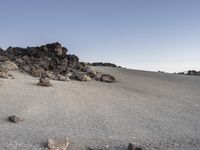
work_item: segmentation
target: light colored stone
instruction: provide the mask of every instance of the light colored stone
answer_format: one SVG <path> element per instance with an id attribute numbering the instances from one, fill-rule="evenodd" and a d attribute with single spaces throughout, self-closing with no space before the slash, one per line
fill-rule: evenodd
<path id="1" fill-rule="evenodd" d="M 18 68 L 18 67 L 15 63 L 8 61 L 4 61 L 6 62 L 0 62 L 0 71 L 11 71 L 19 69 Z"/>
<path id="2" fill-rule="evenodd" d="M 54 138 L 48 139 L 48 145 L 47 146 L 49 150 L 67 150 L 68 146 L 69 146 L 69 142 L 67 137 L 63 138 Z"/>

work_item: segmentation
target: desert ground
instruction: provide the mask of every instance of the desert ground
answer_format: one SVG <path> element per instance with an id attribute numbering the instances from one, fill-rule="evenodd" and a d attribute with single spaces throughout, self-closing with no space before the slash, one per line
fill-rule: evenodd
<path id="1" fill-rule="evenodd" d="M 125 150 L 129 142 L 141 145 L 151 150 L 200 150 L 200 77 L 196 76 L 188 76 L 172 74 L 142 71 L 108 67 L 92 67 L 99 71 L 110 74 L 115 76 L 117 82 L 113 83 L 107 83 L 95 81 L 84 82 L 71 80 L 67 82 L 57 81 L 52 81 L 53 87 L 43 87 L 37 86 L 38 79 L 27 74 L 16 71 L 10 72 L 14 75 L 15 79 L 1 79 L 0 86 L 0 150 L 40 150 L 44 149 L 47 139 L 51 137 L 69 137 L 69 149 L 75 150 L 84 149 L 89 146 L 92 147 L 101 147 L 108 145 L 110 149 L 116 149 Z M 7 121 L 7 117 L 14 114 L 21 117 L 25 120 L 16 124 Z"/>

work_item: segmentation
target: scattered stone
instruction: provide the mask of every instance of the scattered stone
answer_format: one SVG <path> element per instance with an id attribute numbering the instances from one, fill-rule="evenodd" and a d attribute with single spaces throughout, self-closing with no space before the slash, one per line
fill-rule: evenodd
<path id="1" fill-rule="evenodd" d="M 100 81 L 105 82 L 112 83 L 116 81 L 114 77 L 108 74 L 102 74 L 100 77 Z"/>
<path id="2" fill-rule="evenodd" d="M 128 146 L 128 150 L 144 150 L 144 149 L 135 145 L 136 144 L 129 143 Z"/>
<path id="3" fill-rule="evenodd" d="M 53 85 L 51 84 L 49 79 L 45 76 L 41 76 L 43 77 L 40 77 L 38 84 L 40 86 L 45 86 L 48 87 Z"/>
<path id="4" fill-rule="evenodd" d="M 80 81 L 89 81 L 92 79 L 84 73 L 80 72 L 74 72 L 74 79 Z"/>
<path id="5" fill-rule="evenodd" d="M 83 72 L 87 72 L 86 73 L 89 77 L 94 78 L 97 76 L 97 72 L 95 70 L 90 67 L 86 67 L 82 69 Z"/>
<path id="6" fill-rule="evenodd" d="M 22 121 L 24 120 L 19 117 L 14 115 L 12 115 L 8 117 L 8 119 L 10 122 L 17 123 Z"/>
<path id="7" fill-rule="evenodd" d="M 52 79 L 60 81 L 69 81 L 70 80 L 69 77 L 58 74 Z"/>
<path id="8" fill-rule="evenodd" d="M 91 150 L 108 150 L 109 148 L 109 146 L 107 145 L 103 147 L 93 148 L 89 147 L 86 149 Z"/>
<path id="9" fill-rule="evenodd" d="M 45 73 L 46 77 L 53 79 L 54 79 L 56 75 L 51 71 L 46 71 Z"/>
<path id="10" fill-rule="evenodd" d="M 0 72 L 0 78 L 8 79 L 8 72 L 6 71 L 2 72 Z"/>
<path id="11" fill-rule="evenodd" d="M 11 74 L 9 72 L 8 77 L 10 77 L 11 79 L 15 79 L 15 77 Z"/>
<path id="12" fill-rule="evenodd" d="M 50 150 L 67 150 L 67 149 L 69 145 L 69 143 L 68 138 L 51 138 L 53 139 L 48 139 L 47 144 L 47 148 Z"/>

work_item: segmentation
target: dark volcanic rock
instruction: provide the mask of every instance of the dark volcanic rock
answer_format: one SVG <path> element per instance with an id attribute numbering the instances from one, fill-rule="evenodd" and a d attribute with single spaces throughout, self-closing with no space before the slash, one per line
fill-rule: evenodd
<path id="1" fill-rule="evenodd" d="M 193 70 L 189 70 L 187 74 L 187 75 L 200 76 L 200 71 Z"/>
<path id="2" fill-rule="evenodd" d="M 6 53 L 10 56 L 11 60 L 15 61 L 17 65 L 18 65 L 20 69 L 36 77 L 40 77 L 45 71 L 51 71 L 56 74 L 65 74 L 69 72 L 72 68 L 80 68 L 79 58 L 77 56 L 73 55 L 67 55 L 67 48 L 63 47 L 62 47 L 60 43 L 57 42 L 55 43 L 43 45 L 39 47 L 29 47 L 25 48 L 13 47 L 9 47 L 6 51 Z"/>
<path id="3" fill-rule="evenodd" d="M 91 64 L 94 66 L 101 66 L 114 67 L 118 67 L 118 66 L 112 63 L 106 63 L 100 62 L 96 62 Z"/>
<path id="4" fill-rule="evenodd" d="M 100 81 L 105 82 L 112 83 L 116 81 L 114 77 L 108 74 L 102 74 L 100 77 Z"/>
<path id="5" fill-rule="evenodd" d="M 42 77 L 42 75 L 44 75 L 49 78 L 54 80 L 67 81 L 69 80 L 69 78 L 81 81 L 88 81 L 92 79 L 90 78 L 96 78 L 97 74 L 95 70 L 91 68 L 89 68 L 87 63 L 79 62 L 79 58 L 75 55 L 71 55 L 66 53 L 68 52 L 67 48 L 63 47 L 60 43 L 56 42 L 57 43 L 53 43 L 35 47 L 19 48 L 21 47 L 10 47 L 5 51 L 4 52 L 1 48 L 0 51 L 0 61 L 8 59 L 12 62 L 16 63 L 19 68 L 21 72 L 26 72 L 35 77 Z M 101 64 L 99 65 L 116 67 L 116 65 L 109 63 L 99 63 Z M 38 84 L 44 86 L 45 86 L 46 82 L 43 83 L 43 78 L 41 78 L 41 84 Z M 106 82 L 112 82 L 110 77 L 109 81 L 105 81 Z M 103 82 L 105 80 L 103 78 L 102 80 Z"/>
<path id="6" fill-rule="evenodd" d="M 0 47 L 0 62 L 8 61 L 9 59 L 4 50 Z"/>
<path id="7" fill-rule="evenodd" d="M 200 71 L 192 70 L 190 70 L 186 72 L 179 72 L 176 74 L 185 75 L 196 76 L 200 76 Z"/>
<path id="8" fill-rule="evenodd" d="M 10 122 L 17 123 L 22 121 L 24 120 L 19 117 L 14 115 L 12 115 L 8 117 L 8 119 Z"/>

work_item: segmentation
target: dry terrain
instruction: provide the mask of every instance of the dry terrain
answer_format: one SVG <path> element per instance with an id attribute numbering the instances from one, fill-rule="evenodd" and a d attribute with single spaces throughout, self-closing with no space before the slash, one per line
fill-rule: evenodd
<path id="1" fill-rule="evenodd" d="M 75 150 L 82 149 L 88 146 L 99 147 L 109 145 L 110 149 L 124 149 L 130 141 L 131 142 L 144 146 L 151 150 L 155 149 L 162 150 L 200 150 L 200 77 L 196 76 L 188 76 L 151 72 L 124 69 L 107 67 L 92 67 L 98 70 L 116 76 L 117 83 L 107 83 L 95 81 L 84 82 L 76 81 L 63 82 L 59 81 L 52 81 L 53 87 L 43 87 L 37 86 L 38 79 L 26 74 L 16 71 L 11 73 L 15 76 L 15 79 L 1 79 L 0 86 L 0 150 L 42 150 L 46 143 L 48 137 L 61 137 L 68 136 L 70 141 L 69 149 Z M 7 117 L 14 114 L 21 117 L 25 120 L 16 124 L 7 121 Z"/>

